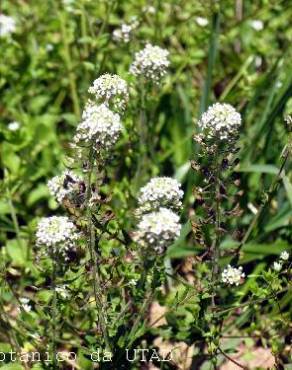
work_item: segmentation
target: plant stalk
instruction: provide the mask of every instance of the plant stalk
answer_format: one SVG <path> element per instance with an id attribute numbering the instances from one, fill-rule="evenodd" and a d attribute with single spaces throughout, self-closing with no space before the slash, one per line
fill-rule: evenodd
<path id="1" fill-rule="evenodd" d="M 93 282 L 94 296 L 99 319 L 100 326 L 107 349 L 111 350 L 111 347 L 106 325 L 107 321 L 105 315 L 106 309 L 102 295 L 100 290 L 101 284 L 101 280 L 98 272 L 97 263 L 97 258 L 95 248 L 96 237 L 95 236 L 95 227 L 93 221 L 93 217 L 92 210 L 89 204 L 91 196 L 91 186 L 92 174 L 94 166 L 94 149 L 92 145 L 89 154 L 89 164 L 87 181 L 86 200 L 87 231 L 88 237 L 89 248 L 91 263 L 93 278 Z"/>

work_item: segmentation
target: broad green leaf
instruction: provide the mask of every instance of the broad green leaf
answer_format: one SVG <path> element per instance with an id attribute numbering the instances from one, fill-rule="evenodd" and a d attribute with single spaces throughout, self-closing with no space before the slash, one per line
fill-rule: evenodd
<path id="1" fill-rule="evenodd" d="M 19 241 L 16 239 L 14 239 L 12 240 L 7 241 L 6 245 L 6 249 L 8 254 L 12 260 L 14 264 L 22 266 L 26 263 L 27 242 L 27 241 L 22 239 Z"/>

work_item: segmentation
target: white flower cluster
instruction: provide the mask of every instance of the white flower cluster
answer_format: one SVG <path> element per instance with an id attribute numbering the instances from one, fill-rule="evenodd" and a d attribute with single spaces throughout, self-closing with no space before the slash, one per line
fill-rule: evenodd
<path id="1" fill-rule="evenodd" d="M 89 93 L 93 94 L 100 103 L 104 103 L 108 106 L 111 101 L 114 107 L 118 110 L 124 110 L 127 102 L 129 98 L 128 87 L 126 81 L 117 75 L 107 73 L 102 75 L 94 81 L 92 85 L 89 89 Z"/>
<path id="2" fill-rule="evenodd" d="M 53 255 L 57 255 L 64 258 L 65 260 L 68 259 L 68 252 L 76 249 L 76 243 L 80 236 L 75 225 L 73 223 L 68 217 L 64 216 L 50 216 L 52 217 L 42 218 L 39 222 L 37 227 L 36 238 L 36 246 L 44 246 L 48 249 L 46 250 Z"/>
<path id="3" fill-rule="evenodd" d="M 16 28 L 16 23 L 14 19 L 12 17 L 4 15 L 5 14 L 0 14 L 0 37 L 5 37 L 9 35 L 14 32 L 15 32 Z"/>
<path id="4" fill-rule="evenodd" d="M 158 46 L 154 46 L 148 43 L 142 51 L 135 53 L 135 57 L 133 62 L 130 67 L 130 73 L 136 76 L 142 76 L 154 82 L 154 83 L 158 83 L 162 77 L 166 74 L 166 71 L 170 63 L 168 59 L 169 53 L 167 50 L 163 49 Z"/>
<path id="5" fill-rule="evenodd" d="M 202 115 L 197 125 L 206 133 L 208 138 L 219 138 L 220 140 L 224 140 L 228 139 L 238 132 L 238 130 L 241 124 L 241 115 L 231 105 L 223 103 L 215 103 L 214 105 L 210 106 L 206 112 Z"/>
<path id="6" fill-rule="evenodd" d="M 181 189 L 181 184 L 175 179 L 168 177 L 154 177 L 143 187 L 140 189 L 140 193 L 138 199 L 139 209 L 138 207 L 137 213 L 139 214 L 159 209 L 161 207 L 165 207 L 176 211 L 180 209 L 182 205 L 181 201 L 184 193 Z"/>
<path id="7" fill-rule="evenodd" d="M 116 113 L 112 112 L 105 104 L 98 105 L 94 105 L 90 104 L 86 108 L 82 116 L 83 120 L 77 127 L 77 131 L 74 137 L 75 143 L 88 143 L 92 142 L 96 145 L 96 149 L 109 149 L 115 144 L 118 139 L 122 129 L 122 125 L 120 120 L 120 116 Z"/>
<path id="8" fill-rule="evenodd" d="M 179 221 L 179 216 L 170 210 L 166 208 L 160 208 L 159 211 L 150 213 L 143 215 L 143 216 L 137 226 L 137 230 L 134 234 L 133 240 L 143 247 L 152 247 L 158 254 L 162 254 L 167 247 L 172 244 L 175 239 L 180 235 L 181 225 Z"/>
<path id="9" fill-rule="evenodd" d="M 224 270 L 222 273 L 222 281 L 227 284 L 232 285 L 236 285 L 237 287 L 245 276 L 245 273 L 243 273 L 243 269 L 241 266 L 238 268 L 233 267 L 230 265 L 228 265 Z"/>
<path id="10" fill-rule="evenodd" d="M 54 177 L 50 180 L 49 180 L 47 185 L 49 189 L 51 194 L 56 198 L 57 202 L 61 204 L 64 199 L 64 198 L 69 197 L 76 191 L 76 187 L 75 184 L 81 182 L 82 178 L 76 175 L 71 171 L 67 170 L 65 170 L 62 174 Z"/>
<path id="11" fill-rule="evenodd" d="M 275 261 L 273 264 L 273 269 L 278 272 L 282 270 L 283 264 L 289 260 L 289 253 L 287 251 L 283 251 L 280 255 L 280 259 L 279 261 Z"/>

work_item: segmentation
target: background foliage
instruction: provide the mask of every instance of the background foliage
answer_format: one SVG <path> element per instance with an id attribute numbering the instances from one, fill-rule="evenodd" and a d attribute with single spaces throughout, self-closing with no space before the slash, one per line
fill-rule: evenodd
<path id="1" fill-rule="evenodd" d="M 160 298 L 160 305 L 176 308 L 176 315 L 169 312 L 166 326 L 141 331 L 148 342 L 157 336 L 172 341 L 184 341 L 190 346 L 196 338 L 195 323 L 199 316 L 199 297 L 194 297 L 184 306 L 175 306 L 189 294 L 184 282 L 196 271 L 196 279 L 204 275 L 205 264 L 194 258 L 203 252 L 191 237 L 188 215 L 192 214 L 194 201 L 193 188 L 198 180 L 197 174 L 190 169 L 190 160 L 196 157 L 192 136 L 196 130 L 195 120 L 214 101 L 229 102 L 241 112 L 243 120 L 240 142 L 241 149 L 239 167 L 241 196 L 240 203 L 244 216 L 234 221 L 232 226 L 241 238 L 254 217 L 254 211 L 261 206 L 279 170 L 282 151 L 289 138 L 283 117 L 291 112 L 292 76 L 291 72 L 292 8 L 289 1 L 223 1 L 214 3 L 207 1 L 133 1 L 53 0 L 43 1 L 1 0 L 1 12 L 16 18 L 17 29 L 11 38 L 0 38 L 0 141 L 1 167 L 0 234 L 2 277 L 3 282 L 1 304 L 2 315 L 0 339 L 0 351 L 6 351 L 9 344 L 5 335 L 7 324 L 5 315 L 10 314 L 22 348 L 33 349 L 35 333 L 46 343 L 48 312 L 47 306 L 51 298 L 46 267 L 37 265 L 34 256 L 34 229 L 39 217 L 56 213 L 57 205 L 48 192 L 45 182 L 64 168 L 71 138 L 87 98 L 87 88 L 97 76 L 106 72 L 117 73 L 129 81 L 135 83 L 127 71 L 135 53 L 147 40 L 170 50 L 171 69 L 160 88 L 146 93 L 146 120 L 143 128 L 147 133 L 146 146 L 151 147 L 151 157 L 136 156 L 137 146 L 132 134 L 138 130 L 139 112 L 138 93 L 132 88 L 130 104 L 123 121 L 126 128 L 107 171 L 112 181 L 108 186 L 113 195 L 113 209 L 127 227 L 134 227 L 128 210 L 134 208 L 137 189 L 155 175 L 170 175 L 182 182 L 185 193 L 183 219 L 185 223 L 181 237 L 168 251 L 168 266 L 175 277 L 172 292 Z M 283 250 L 291 250 L 291 218 L 292 196 L 291 173 L 286 170 L 272 199 L 243 248 L 239 262 L 251 278 L 234 292 L 238 303 L 245 303 L 254 293 L 258 300 L 261 296 L 257 280 Z M 246 347 L 265 346 L 283 354 L 280 361 L 288 362 L 286 333 L 291 305 L 291 291 L 287 290 L 276 300 L 269 300 L 244 308 L 241 315 L 232 316 L 234 336 L 256 335 L 262 339 L 250 337 Z M 78 350 L 80 369 L 91 369 L 91 364 L 83 354 L 96 346 L 92 312 L 85 317 L 79 309 L 87 285 L 82 277 L 84 266 L 77 270 L 72 270 L 66 277 L 69 288 L 75 297 L 71 302 L 61 297 L 60 307 L 63 323 L 60 348 Z M 129 43 L 117 43 L 112 40 L 112 30 L 136 16 L 140 23 Z M 30 297 L 33 312 L 16 314 L 17 301 L 6 285 L 12 287 L 17 297 Z M 240 345 L 233 337 L 224 344 L 231 352 Z M 223 242 L 222 248 L 234 248 L 234 240 L 230 234 Z M 15 120 L 21 125 L 18 131 L 10 131 L 7 124 Z M 230 261 L 230 256 L 219 260 L 222 267 Z M 150 14 L 144 6 L 155 6 L 155 14 Z M 208 25 L 201 26 L 200 16 L 208 20 Z M 209 369 L 208 358 L 199 364 Z M 280 336 L 275 334 L 278 325 L 282 327 Z M 112 307 L 114 320 L 117 311 Z M 229 305 L 226 297 L 223 305 Z"/>

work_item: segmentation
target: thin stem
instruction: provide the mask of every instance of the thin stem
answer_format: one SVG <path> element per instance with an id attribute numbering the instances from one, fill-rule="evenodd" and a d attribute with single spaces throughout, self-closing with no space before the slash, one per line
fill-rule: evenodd
<path id="1" fill-rule="evenodd" d="M 218 266 L 220 254 L 219 250 L 220 240 L 220 227 L 221 223 L 220 214 L 220 188 L 219 190 L 220 184 L 220 169 L 218 161 L 218 152 L 216 155 L 216 161 L 215 165 L 216 169 L 214 192 L 215 200 L 215 216 L 216 220 L 215 227 L 215 239 L 213 243 L 212 250 L 212 284 L 213 288 L 212 301 L 212 306 L 214 309 L 216 305 L 215 302 L 215 296 L 216 290 L 214 282 L 217 281 L 217 277 L 219 270 L 219 266 Z"/>
<path id="2" fill-rule="evenodd" d="M 146 297 L 144 301 L 141 309 L 134 322 L 132 326 L 132 328 L 128 337 L 130 339 L 127 345 L 128 349 L 132 345 L 136 338 L 135 335 L 138 327 L 146 311 L 147 311 L 152 300 L 154 295 L 155 287 L 151 284 L 148 290 L 146 287 Z M 147 273 L 154 276 L 157 268 L 156 261 L 150 270 L 146 267 L 146 263 L 144 263 L 144 266 L 142 280 L 143 286 L 147 279 Z M 147 284 L 145 284 L 146 286 L 147 288 Z"/>
<path id="3" fill-rule="evenodd" d="M 116 3 L 116 0 L 115 0 L 108 2 L 108 1 L 104 4 L 106 4 L 106 16 L 105 16 L 100 28 L 98 32 L 97 37 L 98 38 L 103 34 L 104 30 L 107 25 L 108 24 L 110 15 Z"/>
<path id="4" fill-rule="evenodd" d="M 207 71 L 207 75 L 205 80 L 203 93 L 202 98 L 200 104 L 200 114 L 205 111 L 209 104 L 210 94 L 211 90 L 212 80 L 213 71 L 215 64 L 217 52 L 217 46 L 219 31 L 219 9 L 214 12 L 212 19 L 212 26 L 210 39 L 209 44 L 208 62 Z"/>
<path id="5" fill-rule="evenodd" d="M 70 93 L 73 105 L 74 112 L 78 119 L 80 116 L 80 108 L 77 90 L 75 75 L 73 71 L 73 68 L 71 55 L 70 48 L 67 31 L 66 28 L 66 20 L 64 17 L 64 13 L 60 11 L 57 9 L 58 16 L 59 16 L 61 32 L 63 42 L 64 46 L 64 54 L 63 54 L 66 67 L 68 74 L 70 90 Z"/>
<path id="6" fill-rule="evenodd" d="M 81 32 L 84 44 L 84 59 L 87 59 L 89 54 L 89 50 L 88 43 L 86 39 L 88 37 L 87 32 L 86 15 L 85 7 L 84 4 L 82 4 L 81 15 L 80 14 L 81 20 L 80 18 L 81 28 Z"/>
<path id="7" fill-rule="evenodd" d="M 229 312 L 246 306 L 252 306 L 257 303 L 263 302 L 269 299 L 273 299 L 275 298 L 274 295 L 271 295 L 264 298 L 253 300 L 248 301 L 239 305 L 233 306 L 230 307 L 217 312 L 216 313 L 216 317 L 218 314 L 218 316 Z M 288 288 L 286 288 L 274 294 L 278 295 L 281 294 L 286 291 L 290 289 Z"/>
<path id="8" fill-rule="evenodd" d="M 147 156 L 147 146 L 146 127 L 147 121 L 145 105 L 145 88 L 143 84 L 143 81 L 141 81 L 140 92 L 140 105 L 139 118 L 138 127 L 139 133 L 138 131 L 139 139 L 139 152 L 141 156 L 141 157 L 138 163 L 137 170 L 135 178 L 135 187 L 137 191 L 140 186 L 140 183 L 144 173 L 143 169 L 146 168 Z"/>
<path id="9" fill-rule="evenodd" d="M 51 350 L 53 358 L 53 368 L 57 370 L 56 355 L 56 350 L 57 326 L 57 318 L 58 314 L 57 305 L 57 301 L 56 280 L 56 269 L 57 267 L 55 259 L 53 257 L 53 263 L 52 280 L 51 284 L 53 291 L 52 313 L 52 337 Z"/>
<path id="10" fill-rule="evenodd" d="M 12 220 L 16 236 L 17 242 L 20 248 L 22 248 L 22 244 L 20 234 L 20 230 L 18 221 L 14 206 L 12 200 L 12 196 L 9 187 L 7 187 L 7 193 L 8 203 Z"/>
<path id="11" fill-rule="evenodd" d="M 242 365 L 235 360 L 224 352 L 220 347 L 218 347 L 218 351 L 225 357 L 230 361 L 235 364 L 239 367 L 246 370 L 247 369 L 249 369 L 243 365 Z"/>
<path id="12" fill-rule="evenodd" d="M 263 212 L 270 203 L 274 194 L 277 189 L 282 176 L 282 173 L 284 169 L 290 154 L 288 150 L 283 160 L 282 164 L 276 177 L 272 183 L 267 193 L 267 197 L 265 202 L 262 204 L 251 223 L 248 228 L 248 229 L 238 247 L 236 250 L 237 257 L 241 249 L 245 244 L 248 240 L 254 228 L 257 224 Z"/>
<path id="13" fill-rule="evenodd" d="M 92 145 L 89 154 L 89 165 L 87 181 L 86 201 L 87 229 L 91 262 L 92 267 L 93 279 L 93 284 L 95 301 L 97 310 L 98 311 L 99 321 L 105 342 L 107 349 L 111 348 L 106 326 L 106 322 L 107 322 L 105 317 L 106 309 L 102 295 L 100 292 L 101 280 L 98 273 L 97 264 L 97 258 L 95 248 L 95 244 L 96 240 L 95 235 L 95 227 L 93 221 L 93 216 L 91 208 L 89 203 L 91 196 L 91 186 L 92 174 L 94 166 L 94 149 Z"/>

